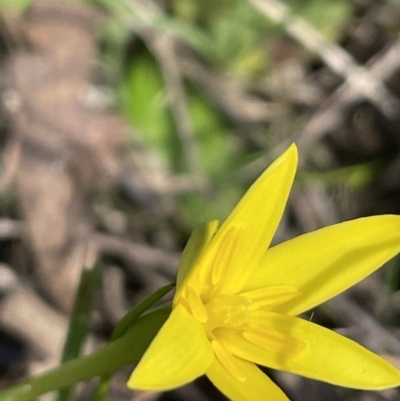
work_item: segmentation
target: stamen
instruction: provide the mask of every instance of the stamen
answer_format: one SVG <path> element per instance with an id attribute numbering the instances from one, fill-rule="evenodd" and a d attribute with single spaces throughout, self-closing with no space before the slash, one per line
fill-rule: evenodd
<path id="1" fill-rule="evenodd" d="M 241 230 L 236 227 L 230 227 L 222 239 L 216 256 L 214 261 L 212 273 L 212 281 L 213 285 L 216 285 L 228 277 L 228 271 L 232 264 L 235 259 L 238 249 L 238 244 L 241 234 Z"/>
<path id="2" fill-rule="evenodd" d="M 208 314 L 206 309 L 201 299 L 199 294 L 188 284 L 186 287 L 186 297 L 187 301 L 190 306 L 191 311 L 196 320 L 197 320 L 201 323 L 206 323 L 208 319 Z"/>
<path id="3" fill-rule="evenodd" d="M 226 350 L 226 349 L 220 341 L 215 340 L 211 342 L 214 351 L 217 357 L 221 363 L 231 376 L 240 381 L 244 381 L 248 378 L 240 370 L 237 366 L 235 362 L 234 358 L 230 352 Z"/>
<path id="4" fill-rule="evenodd" d="M 279 305 L 296 298 L 302 293 L 292 286 L 281 285 L 279 286 L 273 286 L 263 287 L 259 289 L 249 291 L 239 294 L 242 296 L 250 300 L 251 301 L 250 310 L 253 310 L 261 308 L 270 308 Z"/>
<path id="5" fill-rule="evenodd" d="M 306 345 L 304 342 L 276 329 L 264 325 L 254 324 L 248 324 L 248 331 L 243 332 L 243 335 L 248 341 L 269 351 L 289 355 L 293 355 L 298 354 L 305 349 Z"/>
<path id="6" fill-rule="evenodd" d="M 207 327 L 210 331 L 217 327 L 226 327 L 237 328 L 245 323 L 249 315 L 249 309 L 250 301 L 242 296 L 234 295 L 221 295 L 206 303 L 205 308 L 209 317 L 207 324 Z"/>

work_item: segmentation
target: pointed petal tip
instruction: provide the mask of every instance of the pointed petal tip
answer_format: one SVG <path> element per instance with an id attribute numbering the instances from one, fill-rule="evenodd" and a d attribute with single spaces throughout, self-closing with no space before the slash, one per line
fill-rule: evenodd
<path id="1" fill-rule="evenodd" d="M 161 387 L 157 385 L 157 383 L 149 381 L 148 378 L 138 377 L 139 376 L 136 372 L 136 370 L 134 370 L 129 378 L 128 382 L 126 384 L 127 387 L 132 390 L 146 391 L 153 390 L 161 390 L 165 388 L 166 387 Z"/>
<path id="2" fill-rule="evenodd" d="M 296 169 L 297 168 L 298 160 L 298 149 L 295 143 L 292 143 L 292 144 L 276 157 L 276 159 L 272 162 L 270 167 L 274 166 L 276 167 L 282 164 L 293 164 L 292 168 Z"/>
<path id="3" fill-rule="evenodd" d="M 379 381 L 378 377 L 376 381 L 372 381 L 372 384 L 368 383 L 368 387 L 365 388 L 368 390 L 383 390 L 391 388 L 400 387 L 400 371 L 393 365 L 384 358 L 381 357 L 386 364 L 387 367 L 384 371 L 382 368 L 382 373 Z"/>
<path id="4" fill-rule="evenodd" d="M 183 385 L 187 383 L 187 382 L 182 383 L 173 381 L 167 382 L 164 381 L 162 382 L 157 381 L 156 375 L 143 377 L 145 376 L 135 374 L 135 369 L 131 375 L 127 383 L 127 387 L 131 390 L 142 391 L 163 391 L 172 390 Z"/>
<path id="5" fill-rule="evenodd" d="M 269 368 L 281 370 L 324 382 L 344 387 L 362 390 L 382 390 L 400 386 L 400 371 L 384 358 L 353 341 L 330 330 L 303 319 L 276 314 L 279 319 L 275 321 L 275 327 L 283 332 L 286 328 L 289 335 L 303 341 L 307 345 L 304 350 L 292 356 L 283 357 L 279 354 L 268 350 L 254 343 L 249 342 L 239 333 L 223 331 L 223 339 L 228 351 L 240 358 Z"/>
<path id="6" fill-rule="evenodd" d="M 288 148 L 288 151 L 290 151 L 296 154 L 298 154 L 298 149 L 296 143 L 293 142 Z"/>
<path id="7" fill-rule="evenodd" d="M 287 169 L 287 173 L 291 171 L 287 177 L 291 175 L 293 180 L 297 169 L 298 163 L 298 149 L 295 143 L 292 143 L 288 148 L 279 155 L 266 171 L 273 170 L 279 166 L 284 165 L 284 168 Z"/>
<path id="8" fill-rule="evenodd" d="M 151 386 L 149 386 L 149 383 L 146 383 L 140 380 L 138 380 L 135 374 L 135 371 L 133 371 L 127 383 L 127 387 L 132 390 L 143 390 L 145 391 L 152 390 L 156 389 Z"/>
<path id="9" fill-rule="evenodd" d="M 292 143 L 288 148 L 285 153 L 293 159 L 297 164 L 298 158 L 298 149 L 296 144 L 294 143 Z"/>

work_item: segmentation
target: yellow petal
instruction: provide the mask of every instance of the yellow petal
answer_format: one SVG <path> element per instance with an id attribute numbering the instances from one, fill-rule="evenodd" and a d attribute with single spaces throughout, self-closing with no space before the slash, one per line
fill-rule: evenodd
<path id="1" fill-rule="evenodd" d="M 267 350 L 283 354 L 292 355 L 302 352 L 305 348 L 305 343 L 298 339 L 294 338 L 283 332 L 262 324 L 250 324 L 247 330 L 243 332 L 243 336 L 252 343 L 257 345 Z"/>
<path id="2" fill-rule="evenodd" d="M 244 236 L 244 230 L 234 226 L 230 226 L 227 230 L 223 239 L 216 253 L 216 256 L 213 262 L 212 275 L 212 283 L 215 287 L 219 285 L 231 275 L 231 267 L 236 265 L 237 261 L 237 256 L 240 255 L 243 244 Z"/>
<path id="3" fill-rule="evenodd" d="M 282 331 L 286 331 L 287 334 L 304 342 L 306 347 L 300 352 L 292 355 L 271 352 L 246 340 L 240 332 L 225 329 L 224 333 L 219 332 L 219 339 L 224 342 L 227 349 L 233 354 L 239 357 L 258 364 L 334 384 L 352 388 L 371 390 L 384 389 L 400 385 L 400 373 L 397 369 L 382 358 L 353 341 L 325 328 L 299 318 L 283 315 L 275 321 L 275 328 Z"/>
<path id="4" fill-rule="evenodd" d="M 370 274 L 400 252 L 400 216 L 385 215 L 357 219 L 323 228 L 300 236 L 269 249 L 247 284 L 244 290 L 251 290 L 265 286 L 286 285 L 294 287 L 301 292 L 301 296 L 282 305 L 276 306 L 274 310 L 296 315 L 317 305 L 327 300 L 350 287 Z"/>
<path id="5" fill-rule="evenodd" d="M 218 227 L 219 222 L 215 220 L 196 227 L 190 237 L 182 254 L 177 277 L 177 291 L 179 291 L 181 286 L 188 274 L 195 265 L 198 260 L 200 256 L 205 250 L 213 237 Z"/>
<path id="6" fill-rule="evenodd" d="M 207 283 L 211 277 L 215 278 L 213 284 L 222 287 L 222 294 L 238 293 L 243 287 L 267 249 L 279 223 L 293 182 L 297 164 L 297 148 L 293 145 L 276 160 L 271 165 L 256 181 L 250 188 L 217 232 L 211 242 L 207 254 L 207 261 L 201 270 L 203 284 Z M 224 247 L 231 247 L 233 243 L 236 248 L 234 258 L 225 257 Z M 213 276 L 212 272 L 214 258 L 216 258 L 218 273 Z M 220 283 L 214 282 L 219 279 Z"/>
<path id="7" fill-rule="evenodd" d="M 206 373 L 209 378 L 218 389 L 228 397 L 231 401 L 259 401 L 263 400 L 280 401 L 290 401 L 280 388 L 275 385 L 261 370 L 252 363 L 247 362 L 239 358 L 235 358 L 235 363 L 238 367 L 246 376 L 246 380 L 242 381 L 235 379 L 231 376 L 216 358 Z"/>
<path id="8" fill-rule="evenodd" d="M 212 346 L 216 356 L 216 359 L 218 359 L 224 368 L 235 380 L 244 381 L 248 378 L 238 367 L 236 363 L 236 358 L 226 350 L 226 349 L 218 340 L 212 340 Z"/>
<path id="9" fill-rule="evenodd" d="M 201 323 L 205 323 L 208 319 L 208 314 L 206 309 L 201 299 L 201 295 L 196 291 L 196 289 L 191 286 L 191 282 L 185 286 L 185 295 L 181 301 L 187 308 L 187 309 L 197 321 Z M 177 299 L 175 298 L 174 302 Z"/>
<path id="10" fill-rule="evenodd" d="M 283 285 L 278 286 L 271 286 L 258 288 L 250 291 L 240 293 L 240 295 L 251 301 L 249 309 L 254 310 L 262 308 L 272 308 L 277 305 L 279 305 L 293 299 L 298 298 L 302 294 L 296 288 L 289 286 Z"/>
<path id="11" fill-rule="evenodd" d="M 204 374 L 212 362 L 214 355 L 211 345 L 206 336 L 203 326 L 196 321 L 181 305 L 177 305 L 173 310 L 170 316 L 148 348 L 140 362 L 133 372 L 127 384 L 131 389 L 146 390 L 164 390 L 177 387 L 192 381 L 196 378 Z"/>

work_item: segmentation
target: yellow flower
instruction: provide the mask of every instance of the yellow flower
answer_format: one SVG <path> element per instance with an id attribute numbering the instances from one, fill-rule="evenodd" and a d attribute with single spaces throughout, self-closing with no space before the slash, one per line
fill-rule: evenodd
<path id="1" fill-rule="evenodd" d="M 129 379 L 128 386 L 133 389 L 150 390 L 165 390 L 183 385 L 204 374 L 229 398 L 236 401 L 259 401 L 267 399 L 271 401 L 288 401 L 287 397 L 256 365 L 261 365 L 348 387 L 362 389 L 383 389 L 400 385 L 400 372 L 382 358 L 354 342 L 332 331 L 295 316 L 331 298 L 364 278 L 394 256 L 400 251 L 400 216 L 377 216 L 348 221 L 308 233 L 268 249 L 282 215 L 293 181 L 297 164 L 297 148 L 293 145 L 268 168 L 251 187 L 221 227 L 214 221 L 194 231 L 183 253 L 177 279 L 177 289 L 171 314 L 153 341 Z"/>

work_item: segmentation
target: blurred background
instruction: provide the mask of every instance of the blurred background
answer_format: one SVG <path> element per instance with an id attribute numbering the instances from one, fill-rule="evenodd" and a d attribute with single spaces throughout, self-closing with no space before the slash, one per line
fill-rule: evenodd
<path id="1" fill-rule="evenodd" d="M 390 0 L 92 0 L 0 0 L 0 389 L 12 385 L 28 375 L 37 374 L 59 363 L 82 266 L 91 267 L 95 260 L 101 261 L 102 271 L 92 288 L 93 308 L 84 352 L 89 352 L 105 343 L 118 320 L 139 300 L 175 279 L 180 254 L 194 226 L 214 218 L 223 219 L 255 178 L 293 141 L 299 146 L 300 166 L 288 205 L 274 242 L 279 242 L 305 232 L 348 219 L 375 214 L 400 213 L 400 1 Z M 354 288 L 307 314 L 307 318 L 351 337 L 400 366 L 400 261 L 399 257 Z M 375 393 L 343 389 L 280 372 L 267 371 L 294 401 L 399 401 L 399 389 Z M 126 367 L 115 374 L 108 399 L 115 401 L 131 400 L 192 401 L 225 400 L 206 379 L 168 393 L 133 393 L 124 386 L 131 369 Z M 78 386 L 73 400 L 90 400 L 94 381 Z"/>

